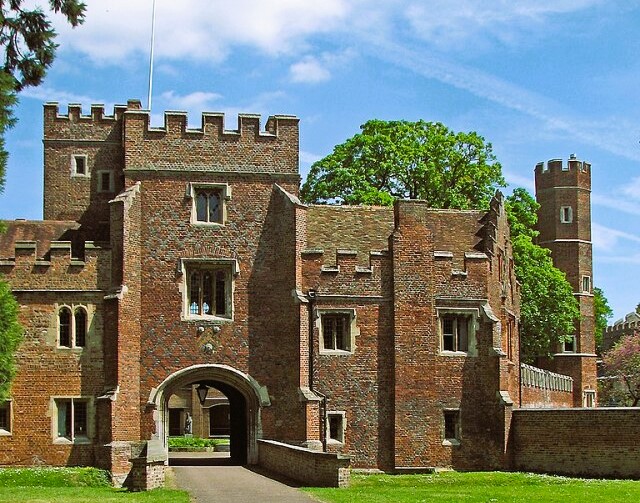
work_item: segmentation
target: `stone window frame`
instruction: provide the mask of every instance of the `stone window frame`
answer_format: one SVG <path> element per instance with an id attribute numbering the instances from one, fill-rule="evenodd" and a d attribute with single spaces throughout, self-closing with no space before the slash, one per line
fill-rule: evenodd
<path id="1" fill-rule="evenodd" d="M 477 339 L 476 334 L 479 327 L 479 317 L 480 313 L 478 308 L 449 307 L 440 307 L 436 308 L 439 351 L 440 356 L 469 356 L 473 357 L 477 356 Z M 456 318 L 463 317 L 467 318 L 467 345 L 466 350 L 455 349 L 453 350 L 445 350 L 444 327 L 444 321 L 451 317 Z M 456 337 L 453 342 L 458 342 Z"/>
<path id="2" fill-rule="evenodd" d="M 65 444 L 69 445 L 76 444 L 92 444 L 94 436 L 95 412 L 93 398 L 86 396 L 51 396 L 50 401 L 52 439 L 54 444 Z M 60 404 L 69 402 L 70 406 L 69 430 L 68 435 L 60 435 Z M 84 423 L 85 434 L 76 434 L 76 405 L 80 403 L 86 404 L 86 411 Z"/>
<path id="3" fill-rule="evenodd" d="M 89 168 L 88 159 L 88 154 L 72 154 L 70 163 L 71 175 L 72 177 L 89 178 L 91 175 Z M 84 168 L 84 172 L 78 172 L 78 160 L 82 159 L 82 164 Z"/>
<path id="4" fill-rule="evenodd" d="M 584 293 L 592 293 L 591 275 L 582 275 L 581 282 L 581 292 Z"/>
<path id="5" fill-rule="evenodd" d="M 354 354 L 356 346 L 356 339 L 360 332 L 357 323 L 357 313 L 355 308 L 316 308 L 315 319 L 316 326 L 318 330 L 319 354 L 326 355 L 350 355 Z M 346 329 L 346 334 L 344 335 L 345 349 L 330 348 L 330 349 L 325 348 L 325 342 L 323 318 L 341 316 L 347 318 Z"/>
<path id="6" fill-rule="evenodd" d="M 231 186 L 227 183 L 199 182 L 187 182 L 185 194 L 187 198 L 191 200 L 191 205 L 190 222 L 192 225 L 213 227 L 226 225 L 227 219 L 227 210 L 228 203 L 231 199 Z M 220 193 L 220 202 L 221 206 L 219 219 L 216 221 L 198 220 L 197 215 L 197 193 L 200 191 L 216 191 Z"/>
<path id="7" fill-rule="evenodd" d="M 560 222 L 564 224 L 571 224 L 573 221 L 573 210 L 571 206 L 564 205 L 566 206 L 560 206 Z"/>
<path id="8" fill-rule="evenodd" d="M 576 353 L 577 351 L 577 340 L 576 335 L 568 335 L 566 340 L 562 342 L 562 352 L 565 353 Z"/>
<path id="9" fill-rule="evenodd" d="M 56 345 L 58 349 L 76 349 L 83 350 L 87 345 L 89 335 L 90 319 L 89 308 L 84 304 L 70 304 L 64 303 L 57 306 L 55 311 L 56 315 Z M 69 344 L 62 344 L 62 336 L 61 313 L 66 309 L 69 313 L 69 331 L 68 336 L 69 340 Z M 84 313 L 84 330 L 81 332 L 78 328 L 78 313 Z M 82 333 L 83 343 L 78 345 L 78 339 Z"/>
<path id="10" fill-rule="evenodd" d="M 225 258 L 196 258 L 188 259 L 184 258 L 180 260 L 180 272 L 183 279 L 180 287 L 182 295 L 182 308 L 181 319 L 187 321 L 199 321 L 230 322 L 234 320 L 235 305 L 234 301 L 235 281 L 239 274 L 239 268 L 237 259 Z M 214 314 L 195 314 L 191 313 L 190 303 L 191 289 L 191 273 L 197 270 L 215 272 L 222 270 L 226 275 L 227 280 L 225 286 L 226 311 L 224 315 Z M 215 291 L 211 294 L 215 296 Z M 199 305 L 200 310 L 203 307 Z"/>
<path id="11" fill-rule="evenodd" d="M 583 392 L 583 407 L 586 408 L 594 408 L 596 405 L 596 390 L 592 389 L 584 389 Z"/>
<path id="12" fill-rule="evenodd" d="M 456 446 L 461 444 L 462 436 L 461 416 L 459 408 L 444 408 L 442 416 L 442 439 L 443 437 L 442 445 Z"/>
<path id="13" fill-rule="evenodd" d="M 346 416 L 346 411 L 330 410 L 326 412 L 326 442 L 330 445 L 344 445 L 346 440 L 347 423 Z M 332 419 L 337 421 L 337 438 L 334 438 L 331 434 Z"/>
<path id="14" fill-rule="evenodd" d="M 13 403 L 12 399 L 8 399 L 0 402 L 0 417 L 4 416 L 3 420 L 0 424 L 0 436 L 11 436 L 13 429 Z"/>
<path id="15" fill-rule="evenodd" d="M 97 192 L 102 193 L 112 193 L 115 191 L 114 176 L 114 172 L 111 170 L 96 170 L 97 182 Z M 108 186 L 105 189 L 104 184 L 104 174 L 109 176 Z"/>

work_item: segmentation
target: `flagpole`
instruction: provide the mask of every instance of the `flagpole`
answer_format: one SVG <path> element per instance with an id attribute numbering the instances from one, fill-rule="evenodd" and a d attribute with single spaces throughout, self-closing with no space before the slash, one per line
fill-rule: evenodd
<path id="1" fill-rule="evenodd" d="M 152 14 L 151 35 L 150 52 L 149 69 L 149 73 L 148 106 L 148 110 L 151 111 L 152 101 L 152 95 L 153 73 L 154 50 L 155 28 L 155 24 L 156 0 L 153 0 Z"/>

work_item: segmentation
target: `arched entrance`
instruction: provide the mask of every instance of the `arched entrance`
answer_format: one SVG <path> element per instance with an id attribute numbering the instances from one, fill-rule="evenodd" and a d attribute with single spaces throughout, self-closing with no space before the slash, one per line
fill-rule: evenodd
<path id="1" fill-rule="evenodd" d="M 156 434 L 162 441 L 164 448 L 168 450 L 167 440 L 169 433 L 169 398 L 180 389 L 191 384 L 203 384 L 217 389 L 226 395 L 229 401 L 231 449 L 232 461 L 239 464 L 254 464 L 258 463 L 257 439 L 261 438 L 261 408 L 270 405 L 267 390 L 250 376 L 230 366 L 213 364 L 203 364 L 191 366 L 173 373 L 151 392 L 149 401 L 155 405 Z"/>

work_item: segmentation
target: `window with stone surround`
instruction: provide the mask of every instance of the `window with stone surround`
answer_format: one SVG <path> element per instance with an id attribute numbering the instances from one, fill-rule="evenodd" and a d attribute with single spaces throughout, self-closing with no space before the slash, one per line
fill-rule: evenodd
<path id="1" fill-rule="evenodd" d="M 187 194 L 192 200 L 191 223 L 195 224 L 210 225 L 223 225 L 226 220 L 226 202 L 231 199 L 230 195 L 231 193 L 229 185 L 225 184 L 207 183 L 189 183 L 187 186 Z"/>
<path id="2" fill-rule="evenodd" d="M 74 306 L 73 309 L 66 305 L 58 308 L 58 347 L 71 348 L 81 348 L 86 345 L 86 341 L 88 325 L 88 317 L 86 308 L 83 306 Z"/>
<path id="3" fill-rule="evenodd" d="M 563 352 L 568 353 L 575 353 L 576 351 L 576 339 L 575 335 L 571 335 L 566 337 L 563 343 Z"/>
<path id="4" fill-rule="evenodd" d="M 358 331 L 356 323 L 356 314 L 355 309 L 318 309 L 317 314 L 317 326 L 319 330 L 319 350 L 321 354 L 349 354 L 353 353 L 355 345 L 355 337 Z"/>
<path id="5" fill-rule="evenodd" d="M 444 434 L 443 445 L 459 445 L 461 438 L 460 415 L 460 409 L 448 409 L 443 411 L 443 430 Z"/>
<path id="6" fill-rule="evenodd" d="M 97 187 L 98 192 L 106 193 L 109 192 L 114 192 L 114 176 L 113 171 L 103 170 L 97 172 L 98 182 L 98 189 Z"/>
<path id="7" fill-rule="evenodd" d="M 585 293 L 591 293 L 591 277 L 586 275 L 582 277 L 582 292 Z"/>
<path id="8" fill-rule="evenodd" d="M 591 389 L 585 389 L 583 392 L 583 407 L 590 408 L 595 407 L 596 403 L 596 391 Z"/>
<path id="9" fill-rule="evenodd" d="M 459 354 L 476 355 L 476 339 L 477 309 L 448 309 L 438 309 L 440 340 L 440 348 L 441 354 Z"/>
<path id="10" fill-rule="evenodd" d="M 71 172 L 72 176 L 88 177 L 90 175 L 88 167 L 87 155 L 83 154 L 75 154 L 71 156 Z"/>
<path id="11" fill-rule="evenodd" d="M 343 444 L 345 443 L 346 421 L 346 415 L 344 411 L 328 411 L 326 417 L 326 435 L 328 443 L 338 443 Z"/>
<path id="12" fill-rule="evenodd" d="M 573 215 L 572 208 L 571 206 L 561 206 L 560 209 L 560 219 L 561 223 L 563 223 L 567 224 L 572 223 L 573 219 Z"/>
<path id="13" fill-rule="evenodd" d="M 12 429 L 12 400 L 8 400 L 0 402 L 0 436 L 5 435 L 11 435 Z"/>
<path id="14" fill-rule="evenodd" d="M 233 285 L 234 263 L 227 261 L 226 263 L 212 262 L 188 262 L 184 265 L 185 275 L 185 306 L 184 317 L 195 319 L 233 319 Z"/>
<path id="15" fill-rule="evenodd" d="M 53 399 L 53 433 L 55 443 L 87 443 L 91 440 L 89 399 L 80 397 L 61 397 Z"/>

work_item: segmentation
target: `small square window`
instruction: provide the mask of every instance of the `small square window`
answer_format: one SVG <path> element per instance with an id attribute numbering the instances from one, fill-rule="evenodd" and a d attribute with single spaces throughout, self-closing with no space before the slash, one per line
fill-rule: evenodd
<path id="1" fill-rule="evenodd" d="M 475 330 L 477 310 L 465 309 L 458 311 L 448 310 L 439 311 L 440 349 L 442 353 L 466 353 L 475 356 L 476 348 Z"/>
<path id="2" fill-rule="evenodd" d="M 444 421 L 444 438 L 445 442 L 455 443 L 459 443 L 460 439 L 460 410 L 445 410 L 443 415 Z"/>
<path id="3" fill-rule="evenodd" d="M 228 185 L 224 184 L 219 184 L 203 183 L 201 184 L 187 184 L 187 195 L 192 199 L 191 222 L 199 224 L 210 224 L 223 225 L 226 219 L 226 201 L 230 199 L 230 189 Z"/>
<path id="4" fill-rule="evenodd" d="M 582 276 L 582 292 L 587 293 L 591 293 L 591 277 L 589 276 Z"/>
<path id="5" fill-rule="evenodd" d="M 66 440 L 71 442 L 84 441 L 89 441 L 89 425 L 88 402 L 86 399 L 78 398 L 58 398 L 54 399 L 55 409 L 54 440 Z"/>
<path id="6" fill-rule="evenodd" d="M 73 155 L 71 159 L 71 169 L 72 175 L 79 176 L 88 176 L 89 174 L 87 159 L 87 156 L 83 154 L 79 155 Z"/>
<path id="7" fill-rule="evenodd" d="M 346 430 L 345 412 L 327 412 L 327 440 L 330 441 L 344 444 L 345 440 L 345 428 Z"/>
<path id="8" fill-rule="evenodd" d="M 575 335 L 569 335 L 565 340 L 563 344 L 563 352 L 568 353 L 575 353 L 576 351 L 576 339 Z"/>
<path id="9" fill-rule="evenodd" d="M 325 310 L 323 309 L 318 311 L 318 316 L 316 324 L 319 330 L 319 350 L 321 354 L 351 354 L 354 349 L 354 341 L 358 331 L 356 324 L 355 309 L 345 309 L 339 310 L 329 309 Z"/>
<path id="10" fill-rule="evenodd" d="M 113 171 L 98 171 L 98 192 L 114 192 Z"/>
<path id="11" fill-rule="evenodd" d="M 573 219 L 572 208 L 571 206 L 562 206 L 560 209 L 560 219 L 561 223 L 572 223 Z"/>
<path id="12" fill-rule="evenodd" d="M 0 402 L 0 435 L 11 435 L 12 426 L 11 407 L 12 403 L 9 399 L 8 401 Z"/>

